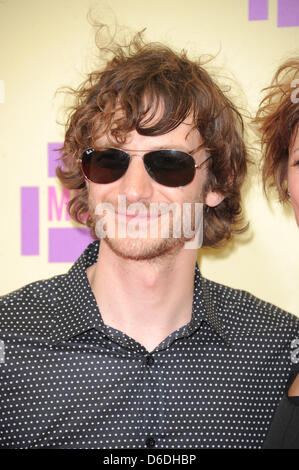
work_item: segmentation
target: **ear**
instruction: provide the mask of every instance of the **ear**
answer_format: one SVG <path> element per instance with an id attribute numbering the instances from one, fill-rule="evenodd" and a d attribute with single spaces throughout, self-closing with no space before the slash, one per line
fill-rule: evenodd
<path id="1" fill-rule="evenodd" d="M 206 196 L 205 200 L 205 204 L 210 207 L 215 207 L 221 203 L 224 199 L 225 197 L 221 193 L 212 191 L 209 191 Z"/>

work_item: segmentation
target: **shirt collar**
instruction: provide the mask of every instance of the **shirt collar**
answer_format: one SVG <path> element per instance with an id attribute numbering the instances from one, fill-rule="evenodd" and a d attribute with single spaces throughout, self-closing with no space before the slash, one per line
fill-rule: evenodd
<path id="1" fill-rule="evenodd" d="M 95 328 L 112 339 L 127 343 L 124 339 L 125 335 L 109 327 L 104 324 L 95 298 L 92 291 L 87 277 L 86 268 L 97 262 L 100 241 L 96 240 L 87 246 L 85 250 L 65 275 L 58 276 L 59 281 L 57 285 L 56 300 L 56 309 L 54 317 L 54 323 L 49 340 L 53 345 L 82 333 L 90 329 Z M 195 266 L 194 287 L 193 304 L 191 321 L 168 337 L 169 341 L 162 341 L 161 347 L 168 346 L 171 342 L 180 337 L 187 337 L 200 327 L 202 321 L 206 321 L 224 341 L 229 342 L 227 334 L 223 328 L 218 314 L 213 303 L 210 288 L 206 279 L 202 277 L 197 262 Z"/>

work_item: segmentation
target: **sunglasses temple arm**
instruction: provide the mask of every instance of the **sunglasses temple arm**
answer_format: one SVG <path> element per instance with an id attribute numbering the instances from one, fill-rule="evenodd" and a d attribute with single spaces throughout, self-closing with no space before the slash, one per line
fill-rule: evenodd
<path id="1" fill-rule="evenodd" d="M 201 163 L 199 165 L 195 165 L 196 169 L 200 169 L 202 165 L 208 161 L 208 160 L 212 158 L 212 156 L 208 156 L 210 157 L 206 157 L 208 158 L 206 159 Z"/>

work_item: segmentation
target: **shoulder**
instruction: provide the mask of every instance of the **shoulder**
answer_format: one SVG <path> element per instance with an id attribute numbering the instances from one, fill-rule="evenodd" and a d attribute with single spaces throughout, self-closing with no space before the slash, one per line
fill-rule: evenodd
<path id="1" fill-rule="evenodd" d="M 272 304 L 255 296 L 247 291 L 233 288 L 223 285 L 207 279 L 203 280 L 209 294 L 210 302 L 212 302 L 213 306 L 221 320 L 222 324 L 225 324 L 227 328 L 238 328 L 239 331 L 258 334 L 272 334 L 270 333 L 280 334 L 294 338 L 299 336 L 299 318 Z"/>
<path id="2" fill-rule="evenodd" d="M 51 278 L 30 283 L 14 291 L 0 297 L 0 325 L 1 332 L 29 333 L 34 330 L 42 334 L 48 327 L 54 315 L 56 306 L 56 299 L 59 288 L 60 278 L 64 275 L 57 275 Z"/>

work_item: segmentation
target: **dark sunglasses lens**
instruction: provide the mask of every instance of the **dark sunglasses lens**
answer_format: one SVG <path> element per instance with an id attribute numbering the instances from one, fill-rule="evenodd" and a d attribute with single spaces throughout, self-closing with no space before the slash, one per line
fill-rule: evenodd
<path id="1" fill-rule="evenodd" d="M 146 154 L 144 158 L 144 163 L 148 172 L 154 180 L 160 184 L 171 187 L 185 186 L 193 180 L 195 172 L 194 160 L 193 157 L 183 152 L 172 150 L 158 150 Z"/>
<path id="2" fill-rule="evenodd" d="M 115 149 L 106 149 L 104 150 L 89 150 L 85 151 L 82 157 L 82 168 L 85 175 L 92 182 L 99 184 L 107 184 L 116 181 L 123 176 L 128 168 L 130 158 L 125 152 Z"/>

